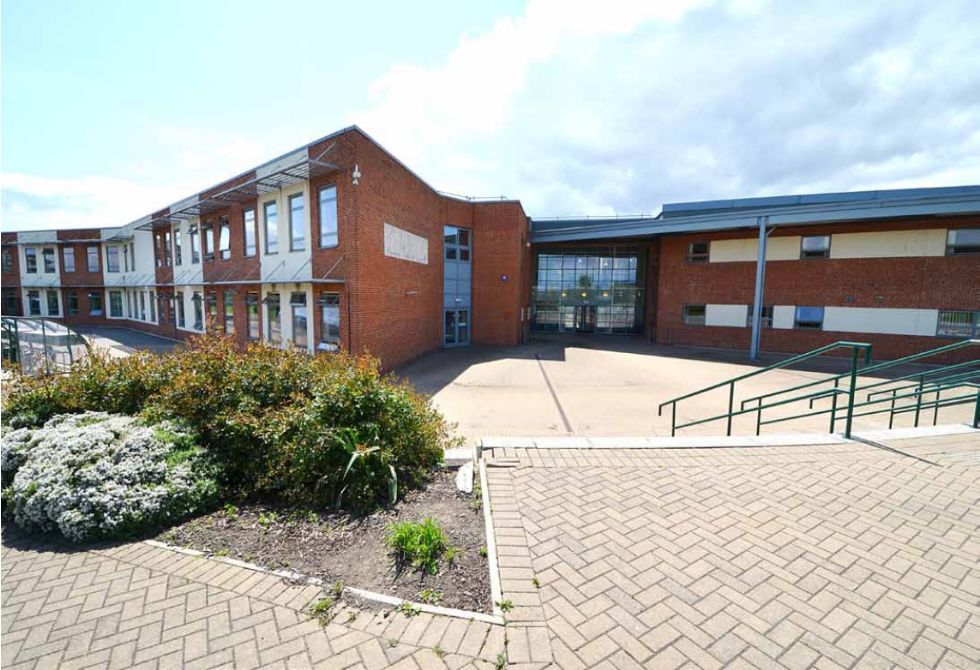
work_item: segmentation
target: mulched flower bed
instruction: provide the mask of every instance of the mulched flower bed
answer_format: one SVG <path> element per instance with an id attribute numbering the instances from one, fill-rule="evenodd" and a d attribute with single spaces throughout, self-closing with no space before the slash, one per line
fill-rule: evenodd
<path id="1" fill-rule="evenodd" d="M 478 489 L 471 495 L 460 493 L 454 485 L 455 469 L 443 468 L 436 472 L 425 489 L 408 492 L 395 506 L 355 518 L 345 514 L 258 502 L 247 503 L 202 516 L 166 531 L 156 538 L 167 543 L 239 559 L 275 569 L 286 568 L 324 580 L 328 585 L 340 581 L 345 585 L 397 596 L 417 602 L 426 600 L 443 606 L 488 613 L 492 611 L 483 514 Z M 459 552 L 451 563 L 442 562 L 438 575 L 422 575 L 407 568 L 399 572 L 390 550 L 383 542 L 387 528 L 392 522 L 421 520 L 430 516 L 439 523 Z"/>

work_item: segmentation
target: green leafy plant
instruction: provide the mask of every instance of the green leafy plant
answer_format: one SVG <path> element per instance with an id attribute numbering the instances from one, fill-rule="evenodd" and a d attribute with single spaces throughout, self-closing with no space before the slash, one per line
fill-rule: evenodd
<path id="1" fill-rule="evenodd" d="M 479 553 L 481 557 L 486 558 L 487 558 L 488 554 L 488 551 L 486 546 L 481 546 L 479 549 Z"/>
<path id="2" fill-rule="evenodd" d="M 421 609 L 415 606 L 411 603 L 406 601 L 401 603 L 397 608 L 397 610 L 407 617 L 413 617 L 421 613 Z"/>
<path id="3" fill-rule="evenodd" d="M 508 612 L 512 610 L 514 606 L 512 600 L 507 599 L 499 601 L 496 603 L 502 612 Z"/>
<path id="4" fill-rule="evenodd" d="M 335 601 L 330 597 L 323 597 L 311 606 L 311 612 L 314 616 L 322 618 L 326 616 L 334 605 Z"/>
<path id="5" fill-rule="evenodd" d="M 441 659 L 445 656 L 446 652 L 441 647 L 438 643 L 432 649 L 433 653 L 439 658 Z"/>
<path id="6" fill-rule="evenodd" d="M 540 588 L 541 586 L 539 578 L 535 575 L 532 579 L 532 583 L 536 588 Z"/>
<path id="7" fill-rule="evenodd" d="M 363 507 L 374 496 L 379 480 L 386 480 L 387 496 L 388 502 L 393 504 L 397 501 L 398 483 L 397 473 L 393 465 L 388 462 L 385 454 L 380 446 L 377 434 L 373 432 L 367 439 L 363 439 L 360 432 L 352 428 L 344 427 L 337 430 L 335 440 L 344 453 L 349 455 L 341 480 L 341 487 L 336 497 L 335 505 L 340 508 L 344 496 L 349 490 L 356 501 L 356 506 Z M 317 482 L 317 487 L 329 479 L 329 475 L 325 475 Z"/>
<path id="8" fill-rule="evenodd" d="M 448 551 L 453 557 L 456 551 L 449 543 L 449 539 L 438 523 L 433 518 L 427 518 L 420 522 L 400 522 L 390 526 L 385 540 L 388 546 L 393 549 L 400 564 L 410 564 L 412 568 L 425 573 L 432 574 L 438 572 L 440 559 L 444 558 Z"/>
<path id="9" fill-rule="evenodd" d="M 419 593 L 419 598 L 421 602 L 429 604 L 440 604 L 442 597 L 442 593 L 432 589 L 424 589 Z"/>
<path id="10" fill-rule="evenodd" d="M 336 597 L 340 597 L 344 590 L 344 583 L 340 580 L 336 580 L 331 587 L 331 593 Z"/>

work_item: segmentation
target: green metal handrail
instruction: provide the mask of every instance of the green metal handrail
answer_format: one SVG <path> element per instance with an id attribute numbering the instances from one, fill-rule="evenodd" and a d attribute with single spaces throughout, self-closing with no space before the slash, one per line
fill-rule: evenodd
<path id="1" fill-rule="evenodd" d="M 849 373 L 850 379 L 850 400 L 845 435 L 850 437 L 853 399 L 856 382 L 860 351 L 864 352 L 865 365 L 871 362 L 871 345 L 867 343 L 844 341 L 838 341 L 801 354 L 797 355 L 765 367 L 712 385 L 696 391 L 665 401 L 658 406 L 658 416 L 662 416 L 664 407 L 671 405 L 671 436 L 675 435 L 677 429 L 688 427 L 727 418 L 726 435 L 731 435 L 733 416 L 759 411 L 761 416 L 761 406 L 746 410 L 743 403 L 742 410 L 734 410 L 734 399 L 735 383 L 775 369 L 784 368 L 840 348 L 851 348 L 851 365 Z M 680 401 L 728 386 L 728 412 L 707 418 L 680 424 L 676 420 L 677 405 Z M 777 402 L 769 406 L 788 404 L 783 402 Z"/>
<path id="2" fill-rule="evenodd" d="M 0 354 L 10 362 L 20 364 L 22 372 L 29 373 L 39 372 L 52 375 L 52 359 L 58 357 L 57 344 L 49 342 L 49 329 L 51 338 L 63 337 L 65 341 L 63 355 L 67 354 L 69 368 L 75 361 L 74 346 L 84 346 L 86 355 L 91 353 L 91 346 L 87 339 L 64 323 L 41 317 L 1 316 L 0 321 L 4 342 Z M 24 361 L 21 345 L 24 337 L 30 330 L 22 332 L 21 323 L 39 324 L 40 348 L 43 370 L 34 370 L 28 363 L 34 364 L 33 358 Z"/>

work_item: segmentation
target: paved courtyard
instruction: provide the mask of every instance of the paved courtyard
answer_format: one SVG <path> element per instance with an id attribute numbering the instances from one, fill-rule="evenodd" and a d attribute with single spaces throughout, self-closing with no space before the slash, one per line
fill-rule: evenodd
<path id="1" fill-rule="evenodd" d="M 535 338 L 521 347 L 456 349 L 436 351 L 397 371 L 423 391 L 433 394 L 434 402 L 450 420 L 458 422 L 460 432 L 471 444 L 485 436 L 665 436 L 670 434 L 669 410 L 663 417 L 656 416 L 658 403 L 756 369 L 743 352 L 658 346 L 638 337 L 564 335 Z M 845 372 L 849 362 L 839 357 L 822 357 L 809 362 L 806 368 L 775 370 L 738 384 L 735 401 Z M 721 414 L 727 407 L 727 389 L 720 389 L 683 402 L 678 407 L 678 422 Z M 763 434 L 827 432 L 829 425 L 828 415 L 763 426 Z M 939 424 L 972 421 L 972 406 L 941 408 L 938 417 Z M 724 435 L 725 425 L 720 421 L 680 430 L 677 435 Z M 755 416 L 750 414 L 735 419 L 732 434 L 755 434 Z M 887 415 L 855 419 L 855 429 L 887 428 Z M 765 417 L 803 413 L 808 410 L 806 403 L 796 403 L 769 411 Z M 895 427 L 913 425 L 911 413 L 897 416 Z M 829 399 L 820 400 L 814 409 L 829 408 Z M 932 425 L 932 413 L 922 415 L 923 425 Z M 764 356 L 763 364 L 775 363 L 780 357 Z M 843 421 L 838 421 L 836 431 L 843 431 Z M 921 368 L 906 367 L 904 373 Z"/>
<path id="2" fill-rule="evenodd" d="M 976 668 L 980 660 L 980 481 L 980 438 L 976 434 L 889 442 L 901 454 L 863 444 L 729 449 L 492 449 L 488 476 L 501 565 L 503 596 L 516 604 L 506 619 L 526 626 L 527 637 L 509 634 L 509 660 L 548 663 L 565 670 L 584 668 Z"/>

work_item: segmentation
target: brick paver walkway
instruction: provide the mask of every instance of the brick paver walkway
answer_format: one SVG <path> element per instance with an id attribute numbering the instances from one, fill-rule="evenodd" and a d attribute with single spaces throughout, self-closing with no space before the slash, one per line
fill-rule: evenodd
<path id="1" fill-rule="evenodd" d="M 2 664 L 4 668 L 255 668 L 347 668 L 416 670 L 420 668 L 492 668 L 498 654 L 504 651 L 504 627 L 423 613 L 410 617 L 341 607 L 327 625 L 310 618 L 304 610 L 323 595 L 318 587 L 291 585 L 283 579 L 209 559 L 192 557 L 139 543 L 99 551 L 17 546 L 5 539 L 2 556 Z"/>
<path id="2" fill-rule="evenodd" d="M 975 434 L 908 442 L 909 450 L 937 465 L 862 444 L 741 449 L 611 450 L 543 449 L 495 449 L 488 453 L 488 482 L 501 566 L 503 597 L 515 606 L 506 616 L 509 660 L 563 668 L 878 668 L 976 668 L 980 662 L 980 495 L 979 440 Z"/>

